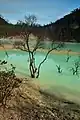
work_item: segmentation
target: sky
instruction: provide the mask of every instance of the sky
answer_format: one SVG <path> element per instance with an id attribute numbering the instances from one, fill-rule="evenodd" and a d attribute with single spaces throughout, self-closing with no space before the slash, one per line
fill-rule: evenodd
<path id="1" fill-rule="evenodd" d="M 4 18 L 8 19 L 9 21 L 10 22 L 14 24 L 19 20 L 24 20 L 24 16 L 26 15 L 30 15 L 33 14 L 37 17 L 37 21 L 38 23 L 44 25 L 42 24 L 47 24 L 51 22 L 55 22 L 58 19 L 71 12 L 72 10 L 80 7 L 80 0 L 0 0 L 0 13 L 3 17 L 4 15 Z"/>

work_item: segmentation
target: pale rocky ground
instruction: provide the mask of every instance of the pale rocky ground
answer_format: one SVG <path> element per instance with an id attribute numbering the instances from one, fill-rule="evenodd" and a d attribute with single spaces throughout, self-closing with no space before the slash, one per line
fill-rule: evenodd
<path id="1" fill-rule="evenodd" d="M 76 104 L 62 99 L 52 95 L 50 95 L 41 91 L 39 84 L 36 83 L 31 80 L 28 80 L 27 78 L 23 80 L 22 79 L 22 83 L 20 83 L 20 87 L 19 88 L 15 88 L 10 99 L 7 101 L 7 105 L 5 109 L 2 108 L 4 107 L 0 107 L 0 120 L 80 120 L 80 106 Z"/>

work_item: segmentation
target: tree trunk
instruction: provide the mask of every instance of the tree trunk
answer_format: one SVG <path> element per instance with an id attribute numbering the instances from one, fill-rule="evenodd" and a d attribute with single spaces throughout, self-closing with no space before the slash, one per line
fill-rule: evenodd
<path id="1" fill-rule="evenodd" d="M 32 78 L 35 78 L 35 73 L 34 68 L 32 63 L 30 63 L 30 73 Z"/>
<path id="2" fill-rule="evenodd" d="M 30 54 L 30 59 L 31 57 L 30 61 L 30 65 L 29 66 L 32 79 L 33 78 L 35 78 L 36 70 L 35 63 L 35 59 L 32 51 Z"/>

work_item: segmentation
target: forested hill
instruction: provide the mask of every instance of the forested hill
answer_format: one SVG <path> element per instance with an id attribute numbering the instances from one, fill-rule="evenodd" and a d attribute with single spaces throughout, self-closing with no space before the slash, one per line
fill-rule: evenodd
<path id="1" fill-rule="evenodd" d="M 49 37 L 51 32 L 53 36 L 52 35 L 53 39 L 57 40 L 70 41 L 74 39 L 75 40 L 78 42 L 80 42 L 80 8 L 79 8 L 77 9 L 76 9 L 69 14 L 64 16 L 64 17 L 60 19 L 53 23 L 48 24 L 44 26 L 46 30 L 47 32 L 48 30 Z"/>
<path id="2" fill-rule="evenodd" d="M 69 14 L 64 16 L 64 17 L 60 19 L 55 22 L 52 22 L 49 24 L 42 26 L 38 25 L 40 26 L 35 25 L 37 26 L 32 27 L 32 33 L 35 35 L 39 35 L 46 38 L 46 37 L 51 39 L 53 40 L 62 41 L 66 41 L 70 42 L 71 41 L 75 41 L 80 42 L 80 8 L 78 8 L 76 9 Z M 13 36 L 20 35 L 20 34 L 22 30 L 22 25 L 17 24 L 15 25 L 10 24 L 5 20 L 1 17 L 0 18 L 0 37 L 5 36 Z"/>
<path id="3" fill-rule="evenodd" d="M 8 23 L 0 14 L 0 26 L 3 25 L 8 25 Z"/>

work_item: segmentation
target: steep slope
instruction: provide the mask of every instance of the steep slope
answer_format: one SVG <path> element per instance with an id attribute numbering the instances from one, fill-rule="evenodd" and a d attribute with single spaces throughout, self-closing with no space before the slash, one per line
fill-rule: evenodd
<path id="1" fill-rule="evenodd" d="M 51 36 L 50 32 L 51 34 L 52 32 L 52 38 L 56 40 L 68 41 L 72 41 L 70 40 L 74 39 L 78 42 L 80 42 L 80 8 L 78 9 L 76 9 L 69 14 L 60 19 L 55 22 L 44 26 L 45 30 L 48 29 L 47 33 L 48 33 L 49 36 Z"/>
<path id="2" fill-rule="evenodd" d="M 8 25 L 8 23 L 4 18 L 0 17 L 0 25 Z"/>
<path id="3" fill-rule="evenodd" d="M 31 25 L 30 29 L 34 35 L 39 36 L 43 37 L 42 38 L 42 41 L 44 37 L 47 38 L 51 39 L 50 40 L 62 41 L 66 42 L 65 41 L 71 42 L 69 41 L 76 42 L 80 42 L 80 8 L 78 8 L 76 9 L 69 14 L 64 16 L 64 17 L 60 19 L 55 22 L 53 22 L 49 24 L 42 26 L 38 25 L 37 27 L 37 25 L 33 27 Z M 22 30 L 23 26 L 24 25 L 20 25 L 16 24 L 17 25 L 10 24 L 5 20 L 1 17 L 0 18 L 0 37 L 6 36 L 4 37 L 10 36 L 14 36 L 18 35 L 19 36 L 21 32 L 24 32 L 23 28 Z M 25 26 L 26 27 L 27 27 L 26 23 Z"/>

